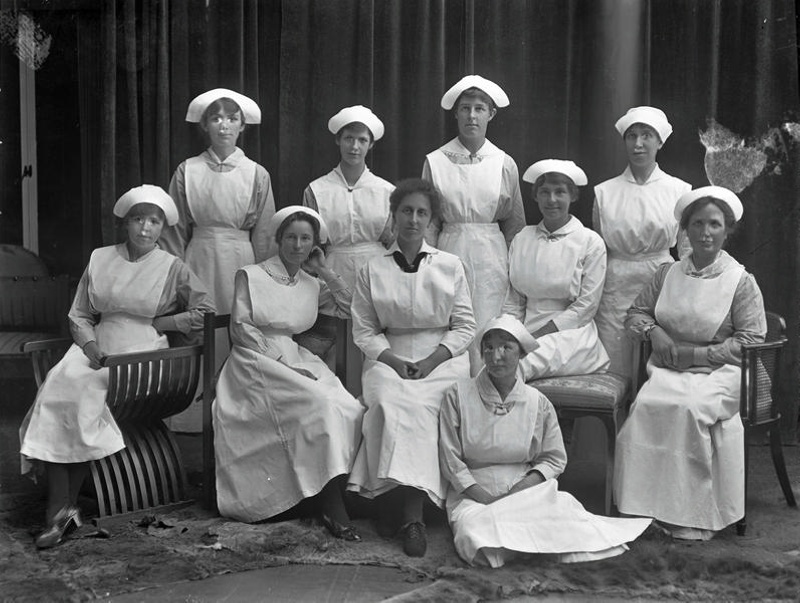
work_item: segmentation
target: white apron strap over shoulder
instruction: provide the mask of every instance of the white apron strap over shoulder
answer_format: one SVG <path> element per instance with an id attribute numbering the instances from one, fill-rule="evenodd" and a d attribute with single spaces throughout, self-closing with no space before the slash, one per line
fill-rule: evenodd
<path id="1" fill-rule="evenodd" d="M 185 184 L 187 201 L 195 223 L 205 226 L 225 226 L 239 229 L 246 218 L 252 195 L 257 163 L 244 156 L 232 170 L 225 172 L 218 172 L 209 168 L 201 155 L 186 160 Z"/>
<path id="2" fill-rule="evenodd" d="M 442 150 L 439 149 L 427 155 L 434 185 L 441 191 L 445 199 L 442 209 L 444 222 L 493 223 L 497 209 L 502 183 L 503 166 L 506 154 L 501 151 L 495 154 L 484 156 L 480 162 L 469 164 L 458 164 L 451 162 Z"/>
<path id="3" fill-rule="evenodd" d="M 686 275 L 683 270 L 684 261 L 672 265 L 667 274 L 655 308 L 656 320 L 683 342 L 700 344 L 704 344 L 712 340 L 730 310 L 735 292 L 744 270 L 743 266 L 734 262 L 715 278 L 699 278 Z"/>

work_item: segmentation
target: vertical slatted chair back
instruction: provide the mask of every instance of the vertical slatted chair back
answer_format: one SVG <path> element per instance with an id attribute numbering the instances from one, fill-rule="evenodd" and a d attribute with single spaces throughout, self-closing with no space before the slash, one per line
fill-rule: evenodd
<path id="1" fill-rule="evenodd" d="M 778 400 L 781 377 L 781 366 L 783 349 L 787 340 L 785 334 L 785 321 L 780 315 L 767 311 L 767 334 L 764 343 L 742 345 L 742 382 L 741 389 L 742 395 L 740 413 L 745 425 L 756 426 L 778 421 L 780 416 Z"/>
<path id="2" fill-rule="evenodd" d="M 214 313 L 206 313 L 204 317 L 204 336 L 203 401 L 203 492 L 204 506 L 209 509 L 216 510 L 216 496 L 214 442 L 212 411 L 212 404 L 215 397 L 216 379 L 216 360 L 215 356 L 216 334 L 217 329 L 230 329 L 230 314 L 218 315 Z"/>

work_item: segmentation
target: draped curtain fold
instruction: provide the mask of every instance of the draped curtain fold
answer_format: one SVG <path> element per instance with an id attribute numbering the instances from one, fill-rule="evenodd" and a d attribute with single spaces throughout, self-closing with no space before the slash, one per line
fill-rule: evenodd
<path id="1" fill-rule="evenodd" d="M 307 182 L 329 171 L 339 159 L 326 120 L 344 105 L 370 105 L 386 124 L 386 133 L 368 159 L 372 170 L 389 181 L 420 174 L 425 154 L 456 135 L 455 120 L 438 105 L 442 93 L 466 72 L 480 73 L 500 83 L 511 97 L 511 106 L 500 111 L 489 127 L 489 138 L 515 158 L 521 170 L 544 157 L 572 158 L 584 168 L 592 185 L 620 173 L 626 165 L 624 147 L 612 124 L 630 105 L 653 104 L 666 110 L 676 130 L 659 154 L 660 166 L 697 187 L 709 182 L 699 133 L 712 118 L 769 157 L 765 170 L 741 193 L 747 210 L 740 231 L 729 241 L 729 250 L 755 274 L 769 307 L 790 318 L 790 370 L 784 385 L 788 411 L 787 429 L 794 429 L 800 380 L 797 303 L 800 298 L 800 221 L 798 133 L 780 124 L 799 121 L 795 5 L 789 0 L 504 0 L 110 0 L 104 3 L 101 22 L 82 30 L 85 37 L 99 41 L 102 55 L 86 61 L 82 85 L 88 99 L 100 83 L 99 127 L 88 130 L 82 152 L 92 163 L 83 188 L 99 202 L 88 207 L 96 245 L 116 240 L 110 210 L 117 196 L 130 187 L 147 181 L 166 187 L 178 162 L 203 150 L 205 143 L 197 128 L 183 120 L 190 98 L 211 87 L 229 87 L 255 98 L 263 110 L 262 124 L 248 126 L 240 142 L 246 153 L 271 171 L 278 206 L 299 203 Z M 573 211 L 585 224 L 590 223 L 592 189 L 588 186 Z M 529 222 L 539 219 L 535 208 L 527 207 Z"/>

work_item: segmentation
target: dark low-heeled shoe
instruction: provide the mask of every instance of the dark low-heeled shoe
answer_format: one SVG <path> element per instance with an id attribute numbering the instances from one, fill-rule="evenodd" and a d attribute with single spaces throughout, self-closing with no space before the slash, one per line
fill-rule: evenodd
<path id="1" fill-rule="evenodd" d="M 330 533 L 333 536 L 340 539 L 354 542 L 361 541 L 361 537 L 357 532 L 354 527 L 344 525 L 326 514 L 323 514 L 319 517 L 322 523 Z"/>
<path id="2" fill-rule="evenodd" d="M 413 557 L 424 557 L 427 547 L 426 531 L 424 523 L 418 522 L 412 522 L 405 525 L 400 529 L 403 536 L 403 549 L 406 555 Z"/>
<path id="3" fill-rule="evenodd" d="M 38 535 L 35 540 L 36 547 L 41 549 L 54 547 L 62 542 L 65 536 L 82 526 L 82 520 L 80 516 L 80 510 L 74 506 L 67 505 L 63 507 L 57 512 L 48 528 Z"/>

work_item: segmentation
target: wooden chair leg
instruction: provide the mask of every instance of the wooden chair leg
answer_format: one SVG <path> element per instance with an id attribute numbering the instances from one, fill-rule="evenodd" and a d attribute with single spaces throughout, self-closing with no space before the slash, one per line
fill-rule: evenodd
<path id="1" fill-rule="evenodd" d="M 779 426 L 774 425 L 769 431 L 771 453 L 774 467 L 781 487 L 788 505 L 792 507 L 797 507 L 796 499 L 792 490 L 785 463 L 782 450 L 782 445 Z"/>
<path id="2" fill-rule="evenodd" d="M 612 498 L 615 455 L 616 424 L 613 415 L 603 415 L 602 420 L 606 428 L 607 447 L 604 496 L 605 512 L 606 517 L 617 513 L 612 513 Z"/>
<path id="3" fill-rule="evenodd" d="M 747 517 L 746 513 L 747 507 L 747 497 L 749 473 L 749 436 L 748 429 L 745 427 L 744 438 L 744 496 L 745 514 L 736 524 L 736 531 L 738 536 L 743 536 L 746 534 L 747 526 Z"/>

